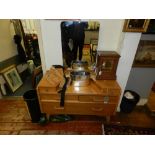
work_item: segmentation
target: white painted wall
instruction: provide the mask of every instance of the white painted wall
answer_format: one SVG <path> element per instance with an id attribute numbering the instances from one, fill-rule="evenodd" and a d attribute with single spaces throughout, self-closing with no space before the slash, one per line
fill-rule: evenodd
<path id="1" fill-rule="evenodd" d="M 46 70 L 50 68 L 52 64 L 53 65 L 58 64 L 62 65 L 63 64 L 62 57 L 62 53 L 61 40 L 61 36 L 60 25 L 61 21 L 59 20 L 40 20 L 41 28 L 42 42 L 44 51 L 44 55 Z"/>
<path id="2" fill-rule="evenodd" d="M 45 55 L 45 51 L 44 53 L 45 50 L 43 44 L 43 40 L 41 26 L 40 20 L 34 20 L 34 22 L 36 26 L 36 30 L 38 37 L 39 46 L 40 54 L 41 61 L 43 72 L 44 74 L 46 72 L 46 68 Z"/>
<path id="3" fill-rule="evenodd" d="M 100 22 L 100 26 L 99 39 L 98 50 L 104 50 L 111 51 L 109 50 L 118 51 L 116 52 L 120 53 L 119 48 L 119 43 L 121 39 L 122 35 L 122 30 L 124 22 L 124 20 L 120 19 L 100 19 L 99 22 Z"/>
<path id="4" fill-rule="evenodd" d="M 14 34 L 14 31 L 13 24 L 9 22 L 11 21 L 7 19 L 0 19 L 0 62 L 12 57 L 16 55 L 17 55 L 16 43 L 15 45 L 13 38 Z"/>

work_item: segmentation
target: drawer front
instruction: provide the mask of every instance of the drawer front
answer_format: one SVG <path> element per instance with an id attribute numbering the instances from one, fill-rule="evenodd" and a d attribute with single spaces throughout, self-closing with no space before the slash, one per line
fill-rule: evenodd
<path id="1" fill-rule="evenodd" d="M 60 94 L 40 94 L 40 99 L 43 100 L 60 100 L 61 97 Z"/>
<path id="2" fill-rule="evenodd" d="M 61 97 L 61 94 L 40 94 L 40 99 L 43 100 L 56 100 L 60 101 Z M 78 101 L 78 96 L 74 95 L 65 95 L 65 101 Z"/>
<path id="3" fill-rule="evenodd" d="M 38 89 L 41 95 L 42 94 L 46 94 L 55 92 L 57 89 L 58 88 L 52 87 L 40 87 L 42 88 L 38 88 Z"/>
<path id="4" fill-rule="evenodd" d="M 59 102 L 41 102 L 41 111 L 48 114 L 55 114 L 57 112 L 61 114 L 61 111 L 65 111 L 64 110 L 63 106 L 61 109 L 59 108 L 58 112 L 56 109 L 55 111 L 55 107 L 60 107 L 60 104 Z"/>
<path id="5" fill-rule="evenodd" d="M 100 116 L 113 115 L 115 112 L 116 108 L 116 104 L 109 104 L 93 103 L 71 103 L 67 102 L 65 103 L 65 107 L 60 107 L 59 102 L 42 102 L 42 112 L 44 112 L 48 114 L 73 114 L 90 115 L 96 115 Z"/>
<path id="6" fill-rule="evenodd" d="M 77 114 L 86 115 L 94 115 L 101 116 L 112 115 L 114 114 L 116 109 L 116 105 L 114 104 L 105 104 L 95 103 L 97 104 L 93 103 L 89 104 L 90 103 L 78 103 L 80 104 L 76 104 L 73 106 L 69 104 L 65 106 L 67 106 L 67 112 L 69 113 L 73 113 L 73 112 Z"/>
<path id="7" fill-rule="evenodd" d="M 121 93 L 120 90 L 116 89 L 109 89 L 108 91 L 108 95 L 113 96 L 120 96 Z"/>
<path id="8" fill-rule="evenodd" d="M 86 95 L 81 96 L 83 95 L 79 96 L 79 101 L 82 102 L 102 102 L 106 104 L 107 102 L 107 104 L 110 103 L 116 103 L 117 105 L 119 97 L 117 96 L 106 96 L 92 95 L 94 96 Z"/>

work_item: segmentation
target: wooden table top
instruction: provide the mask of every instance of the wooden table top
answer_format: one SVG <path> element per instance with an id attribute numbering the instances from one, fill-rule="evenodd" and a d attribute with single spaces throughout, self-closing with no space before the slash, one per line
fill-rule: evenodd
<path id="1" fill-rule="evenodd" d="M 76 87 L 72 85 L 73 84 L 67 86 L 66 94 L 73 94 L 77 93 L 78 94 L 103 94 L 103 89 L 105 93 L 108 92 L 109 89 L 116 90 L 120 92 L 121 92 L 120 86 L 119 85 L 117 81 L 115 80 L 100 80 L 90 79 L 90 84 L 88 86 Z M 44 88 L 59 87 L 59 84 L 56 84 L 54 87 L 53 84 L 48 80 L 46 75 L 45 74 L 39 83 L 37 88 Z M 55 90 L 55 93 L 57 93 L 57 90 Z"/>

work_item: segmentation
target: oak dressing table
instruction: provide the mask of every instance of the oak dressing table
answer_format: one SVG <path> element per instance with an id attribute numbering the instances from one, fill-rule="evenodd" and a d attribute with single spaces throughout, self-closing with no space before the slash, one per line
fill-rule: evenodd
<path id="1" fill-rule="evenodd" d="M 106 117 L 108 121 L 110 120 L 110 116 L 115 115 L 116 109 L 117 108 L 121 93 L 121 90 L 119 85 L 116 80 L 100 80 L 90 79 L 90 83 L 88 86 L 78 87 L 73 86 L 72 84 L 68 85 L 65 94 L 64 106 L 60 106 L 60 95 L 58 92 L 59 86 L 58 84 L 53 82 L 53 84 L 48 81 L 46 77 L 47 71 L 39 83 L 37 87 L 37 91 L 40 105 L 41 109 L 42 112 L 47 114 L 47 116 L 51 115 L 60 114 L 91 115 L 102 116 L 106 116 Z"/>

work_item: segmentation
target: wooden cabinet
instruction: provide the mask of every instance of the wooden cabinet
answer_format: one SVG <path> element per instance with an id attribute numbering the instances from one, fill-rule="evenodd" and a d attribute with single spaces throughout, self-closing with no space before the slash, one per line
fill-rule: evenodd
<path id="1" fill-rule="evenodd" d="M 121 92 L 120 88 L 116 80 L 93 80 L 91 79 L 90 83 L 88 86 L 80 87 L 76 87 L 72 85 L 68 85 L 66 90 L 65 97 L 65 103 L 63 107 L 60 106 L 60 102 L 61 96 L 58 92 L 58 88 L 53 90 L 52 85 L 50 88 L 50 84 L 46 78 L 46 76 L 44 76 L 38 85 L 37 90 L 40 105 L 42 113 L 47 113 L 47 115 L 58 114 L 72 114 L 87 115 L 108 116 L 114 115 L 116 111 L 118 104 Z"/>
<path id="2" fill-rule="evenodd" d="M 113 51 L 98 51 L 97 59 L 97 63 L 96 67 L 97 65 L 96 73 L 97 71 L 96 75 L 97 73 L 96 79 L 101 80 L 116 80 L 116 71 L 118 63 L 120 56 L 120 55 Z"/>

